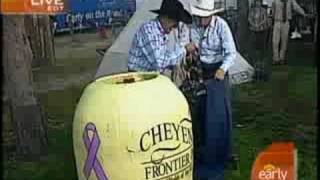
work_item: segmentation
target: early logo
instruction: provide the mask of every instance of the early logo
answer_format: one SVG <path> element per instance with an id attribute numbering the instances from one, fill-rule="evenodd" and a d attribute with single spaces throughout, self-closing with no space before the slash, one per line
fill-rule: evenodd
<path id="1" fill-rule="evenodd" d="M 268 164 L 264 166 L 263 171 L 262 169 L 259 173 L 259 178 L 262 180 L 276 180 L 274 179 L 283 180 L 287 180 L 288 173 L 289 172 L 285 170 L 281 170 L 281 168 L 276 166 L 272 164 Z"/>
<path id="2" fill-rule="evenodd" d="M 293 143 L 274 143 L 260 153 L 256 159 L 253 165 L 251 176 L 251 180 L 297 180 L 297 150 Z"/>

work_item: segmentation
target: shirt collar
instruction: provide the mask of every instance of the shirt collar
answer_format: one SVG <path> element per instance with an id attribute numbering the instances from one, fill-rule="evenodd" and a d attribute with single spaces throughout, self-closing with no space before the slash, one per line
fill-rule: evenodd
<path id="1" fill-rule="evenodd" d="M 161 23 L 159 22 L 161 21 L 157 18 L 155 21 L 159 30 L 161 33 L 161 34 L 166 35 L 165 31 Z"/>
<path id="2" fill-rule="evenodd" d="M 217 17 L 212 18 L 210 24 L 209 25 L 205 30 L 203 36 L 204 38 L 207 37 L 211 29 L 215 28 L 217 19 L 219 17 L 215 16 Z"/>

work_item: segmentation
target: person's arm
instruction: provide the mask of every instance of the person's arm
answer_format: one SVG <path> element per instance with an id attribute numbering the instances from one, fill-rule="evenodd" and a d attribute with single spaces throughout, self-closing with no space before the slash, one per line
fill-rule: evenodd
<path id="1" fill-rule="evenodd" d="M 221 34 L 222 42 L 222 46 L 224 58 L 223 63 L 220 68 L 224 70 L 225 74 L 227 72 L 229 68 L 233 65 L 237 54 L 237 52 L 233 36 L 229 27 L 227 23 L 224 22 L 223 25 Z"/>
<path id="2" fill-rule="evenodd" d="M 266 23 L 267 23 L 268 20 L 268 16 L 266 8 L 262 8 L 261 6 L 261 20 L 258 25 L 258 27 Z"/>
<path id="3" fill-rule="evenodd" d="M 252 6 L 249 10 L 248 17 L 248 21 L 250 26 L 255 26 L 254 22 L 253 21 L 254 14 L 253 9 L 253 8 Z"/>
<path id="4" fill-rule="evenodd" d="M 275 18 L 276 7 L 274 6 L 276 6 L 274 1 L 273 3 L 272 1 L 271 13 L 272 19 L 276 19 Z"/>
<path id="5" fill-rule="evenodd" d="M 166 45 L 165 39 L 165 37 L 160 35 L 152 33 L 152 29 L 148 29 L 144 28 L 141 32 L 141 35 L 143 47 L 141 48 L 147 59 L 150 63 L 154 64 L 155 61 L 156 63 L 156 69 L 161 72 L 164 69 L 177 64 L 181 61 L 186 54 L 186 51 L 184 47 L 176 45 L 175 51 L 169 50 Z"/>
<path id="6" fill-rule="evenodd" d="M 297 2 L 295 1 L 297 0 L 292 0 L 292 7 L 294 10 L 295 11 L 301 15 L 304 16 L 306 16 L 305 11 L 304 12 L 303 8 L 301 8 Z"/>

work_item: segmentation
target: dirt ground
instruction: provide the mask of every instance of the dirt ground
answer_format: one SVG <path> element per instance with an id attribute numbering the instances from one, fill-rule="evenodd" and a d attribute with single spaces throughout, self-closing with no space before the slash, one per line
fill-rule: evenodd
<path id="1" fill-rule="evenodd" d="M 55 38 L 55 49 L 56 61 L 53 66 L 48 66 L 37 68 L 35 68 L 34 73 L 35 92 L 46 92 L 50 90 L 61 90 L 73 85 L 78 85 L 86 83 L 90 81 L 94 77 L 97 68 L 99 64 L 103 57 L 95 51 L 96 49 L 103 48 L 109 46 L 112 42 L 112 38 L 106 39 L 100 37 L 98 33 L 92 32 L 87 33 L 82 33 L 74 34 L 73 38 L 69 34 L 57 36 Z"/>
<path id="2" fill-rule="evenodd" d="M 57 36 L 55 38 L 55 49 L 56 53 L 57 63 L 58 66 L 64 62 L 59 62 L 60 59 L 69 58 L 87 58 L 89 59 L 95 57 L 96 53 L 96 48 L 105 46 L 109 43 L 111 43 L 111 39 L 104 39 L 100 37 L 98 33 L 93 32 L 90 32 L 86 33 L 80 33 L 74 34 L 73 41 L 70 34 L 63 35 Z"/>

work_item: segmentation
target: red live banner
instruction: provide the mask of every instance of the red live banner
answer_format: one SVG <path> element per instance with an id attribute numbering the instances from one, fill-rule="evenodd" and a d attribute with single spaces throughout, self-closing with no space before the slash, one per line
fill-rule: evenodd
<path id="1" fill-rule="evenodd" d="M 67 0 L 2 0 L 1 3 L 1 14 L 57 14 L 62 13 L 67 11 Z"/>

